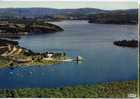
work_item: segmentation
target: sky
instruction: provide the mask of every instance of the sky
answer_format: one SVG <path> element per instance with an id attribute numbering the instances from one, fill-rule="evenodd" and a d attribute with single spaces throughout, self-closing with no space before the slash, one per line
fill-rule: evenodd
<path id="1" fill-rule="evenodd" d="M 128 9 L 137 8 L 137 0 L 79 0 L 75 1 L 69 0 L 0 0 L 0 8 L 24 8 L 35 7 L 52 8 L 56 8 L 60 9 L 69 8 L 96 8 L 108 10 L 123 9 Z"/>

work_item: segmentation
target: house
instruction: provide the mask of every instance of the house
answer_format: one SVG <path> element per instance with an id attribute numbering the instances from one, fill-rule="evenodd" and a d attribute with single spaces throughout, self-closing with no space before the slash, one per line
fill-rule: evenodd
<path id="1" fill-rule="evenodd" d="M 47 56 L 49 58 L 50 58 L 54 55 L 52 53 L 48 53 Z"/>

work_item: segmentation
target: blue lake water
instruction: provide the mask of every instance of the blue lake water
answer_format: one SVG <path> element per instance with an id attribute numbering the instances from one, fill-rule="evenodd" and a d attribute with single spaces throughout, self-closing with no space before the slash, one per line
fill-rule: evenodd
<path id="1" fill-rule="evenodd" d="M 8 68 L 4 68 L 0 69 L 0 88 L 15 88 L 34 87 L 38 87 L 42 88 L 49 87 L 59 87 L 83 84 L 92 84 L 105 82 L 116 81 L 134 80 L 137 79 L 137 70 L 138 72 L 137 60 L 138 48 L 126 48 L 120 47 L 113 45 L 113 41 L 117 40 L 130 39 L 137 39 L 137 25 L 117 25 L 95 24 L 90 24 L 86 21 L 63 21 L 61 22 L 51 22 L 58 25 L 62 27 L 66 31 L 50 34 L 46 34 L 30 36 L 23 37 L 19 40 L 20 46 L 22 46 L 32 50 L 36 52 L 53 51 L 64 51 L 70 56 L 74 57 L 79 55 L 83 57 L 84 61 L 78 64 L 76 62 L 64 63 L 55 65 L 43 66 L 20 67 L 16 68 L 12 70 Z"/>

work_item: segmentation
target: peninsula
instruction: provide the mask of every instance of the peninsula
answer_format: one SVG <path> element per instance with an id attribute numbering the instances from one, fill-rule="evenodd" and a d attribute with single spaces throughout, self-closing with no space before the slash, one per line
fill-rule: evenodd
<path id="1" fill-rule="evenodd" d="M 103 12 L 92 15 L 90 15 L 89 22 L 90 23 L 106 24 L 138 24 L 138 11 L 134 9 L 130 9 L 132 10 L 117 10 L 113 11 Z"/>
<path id="2" fill-rule="evenodd" d="M 50 52 L 40 53 L 36 53 L 32 51 L 25 48 L 19 46 L 17 41 L 12 41 L 4 39 L 0 39 L 0 67 L 6 67 L 10 66 L 11 67 L 17 66 L 21 66 L 25 65 L 23 66 L 39 65 L 43 65 L 56 64 L 64 62 L 68 60 L 69 60 L 73 61 L 72 60 L 71 58 L 67 57 L 65 52 Z"/>
<path id="3" fill-rule="evenodd" d="M 56 25 L 46 22 L 47 21 L 32 20 L 16 19 L 17 20 L 12 20 L 0 21 L 0 36 L 3 37 L 19 37 L 23 35 L 39 34 L 42 33 L 52 33 L 60 31 L 62 31 L 64 30 L 60 27 Z"/>

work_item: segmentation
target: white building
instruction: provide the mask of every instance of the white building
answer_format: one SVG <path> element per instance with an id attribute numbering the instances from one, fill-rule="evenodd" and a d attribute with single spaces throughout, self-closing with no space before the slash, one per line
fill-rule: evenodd
<path id="1" fill-rule="evenodd" d="M 47 54 L 48 58 L 51 58 L 53 55 L 54 54 Z"/>

